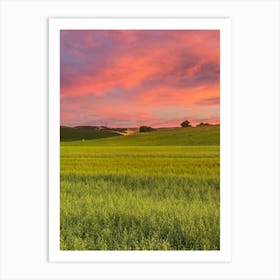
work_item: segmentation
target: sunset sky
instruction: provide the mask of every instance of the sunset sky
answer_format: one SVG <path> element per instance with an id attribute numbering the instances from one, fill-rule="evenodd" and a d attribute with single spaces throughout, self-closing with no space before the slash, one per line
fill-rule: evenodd
<path id="1" fill-rule="evenodd" d="M 155 127 L 169 127 L 180 126 L 181 122 L 187 119 L 194 125 L 201 122 L 220 123 L 220 34 L 218 30 L 101 30 L 62 30 L 60 34 L 60 64 L 61 76 L 60 91 L 61 113 L 61 125 L 69 126 L 88 125 L 102 125 L 112 127 L 137 127 L 144 125 Z"/>

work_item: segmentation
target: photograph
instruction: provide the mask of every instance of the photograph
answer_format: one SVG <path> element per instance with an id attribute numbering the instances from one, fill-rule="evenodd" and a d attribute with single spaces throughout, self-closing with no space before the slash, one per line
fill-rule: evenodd
<path id="1" fill-rule="evenodd" d="M 125 251 L 149 250 L 172 251 L 220 251 L 220 245 L 220 29 L 152 29 L 148 30 L 110 29 L 99 30 L 83 29 L 60 29 L 60 48 L 60 251 L 120 250 Z"/>
<path id="2" fill-rule="evenodd" d="M 279 158 L 280 128 L 279 62 L 280 36 L 280 1 L 255 0 L 197 1 L 154 0 L 150 1 L 60 1 L 42 0 L 42 5 L 30 0 L 0 1 L 0 79 L 0 155 L 0 280 L 67 280 L 134 280 L 253 280 L 280 280 Z"/>

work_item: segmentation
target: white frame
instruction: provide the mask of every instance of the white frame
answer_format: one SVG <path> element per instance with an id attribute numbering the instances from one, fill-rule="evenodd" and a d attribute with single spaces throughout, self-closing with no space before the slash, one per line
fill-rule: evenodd
<path id="1" fill-rule="evenodd" d="M 0 280 L 24 279 L 33 280 L 71 280 L 108 279 L 203 280 L 280 280 L 280 200 L 279 181 L 280 103 L 279 90 L 280 62 L 279 58 L 280 40 L 280 0 L 151 0 L 147 1 L 139 0 L 85 0 L 40 0 L 36 1 L 24 0 L 0 0 L 0 170 Z M 231 97 L 232 123 L 232 257 L 231 263 L 138 263 L 49 263 L 48 258 L 48 77 L 48 17 L 72 17 L 87 18 L 110 17 L 223 17 L 228 15 L 232 20 L 232 93 Z"/>
<path id="2" fill-rule="evenodd" d="M 49 260 L 53 262 L 87 262 L 91 261 L 96 262 L 110 262 L 114 261 L 133 262 L 137 261 L 160 262 L 176 262 L 180 261 L 191 262 L 229 262 L 231 259 L 231 124 L 231 20 L 228 18 L 161 18 L 106 18 L 84 19 L 67 19 L 51 18 L 49 21 Z M 60 202 L 59 197 L 60 193 L 59 189 L 60 183 L 60 148 L 59 144 L 60 110 L 60 30 L 73 30 L 82 29 L 87 30 L 116 29 L 140 29 L 144 30 L 155 29 L 220 30 L 220 90 L 221 144 L 220 148 L 221 152 L 220 161 L 220 198 L 221 202 L 220 211 L 220 251 L 60 251 L 59 246 L 60 222 Z"/>

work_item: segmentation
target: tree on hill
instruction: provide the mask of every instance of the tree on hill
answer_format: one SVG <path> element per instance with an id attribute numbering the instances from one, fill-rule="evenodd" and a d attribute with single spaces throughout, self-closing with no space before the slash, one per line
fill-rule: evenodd
<path id="1" fill-rule="evenodd" d="M 151 127 L 147 126 L 142 126 L 139 128 L 139 132 L 148 132 L 156 130 L 155 129 Z"/>
<path id="2" fill-rule="evenodd" d="M 187 120 L 185 120 L 185 121 L 181 123 L 181 127 L 190 127 L 191 126 L 189 121 Z"/>
<path id="3" fill-rule="evenodd" d="M 206 126 L 211 125 L 209 123 L 205 123 L 202 122 L 196 126 Z"/>

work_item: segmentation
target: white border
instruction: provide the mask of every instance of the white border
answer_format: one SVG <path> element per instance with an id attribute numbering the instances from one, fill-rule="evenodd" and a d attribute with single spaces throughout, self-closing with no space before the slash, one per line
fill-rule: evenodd
<path id="1" fill-rule="evenodd" d="M 107 18 L 84 19 L 60 19 L 54 18 L 49 20 L 49 261 L 54 262 L 115 262 L 143 262 L 227 262 L 231 261 L 231 124 L 231 30 L 231 20 L 227 18 L 212 19 L 188 18 Z M 220 29 L 220 54 L 221 60 L 220 69 L 221 74 L 220 78 L 221 130 L 221 183 L 220 187 L 221 209 L 221 242 L 220 251 L 60 251 L 59 246 L 60 224 L 59 213 L 60 209 L 59 200 L 60 173 L 59 142 L 60 112 L 60 29 L 69 29 L 73 30 L 78 29 L 116 29 L 191 29 L 195 30 L 202 29 L 206 30 L 216 29 Z"/>

